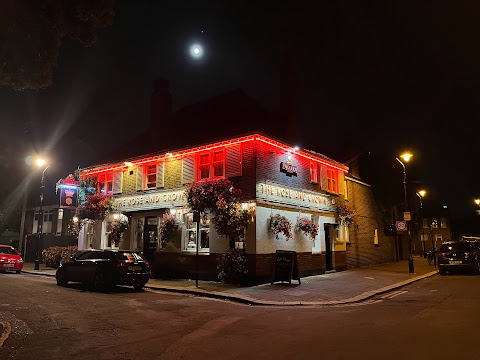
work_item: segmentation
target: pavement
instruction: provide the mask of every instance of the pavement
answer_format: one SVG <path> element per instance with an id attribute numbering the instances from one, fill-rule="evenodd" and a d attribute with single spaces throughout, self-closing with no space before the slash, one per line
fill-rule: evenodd
<path id="1" fill-rule="evenodd" d="M 233 301 L 254 305 L 297 306 L 325 306 L 350 304 L 364 301 L 379 294 L 391 291 L 412 283 L 436 275 L 437 271 L 433 265 L 429 265 L 426 259 L 418 256 L 413 257 L 415 273 L 409 273 L 408 261 L 401 261 L 360 268 L 356 268 L 345 271 L 301 278 L 301 284 L 297 284 L 297 280 L 292 280 L 292 284 L 284 283 L 265 284 L 247 287 L 230 285 L 209 281 L 199 281 L 197 288 L 195 281 L 190 279 L 180 280 L 150 279 L 145 288 L 158 290 Z M 30 274 L 49 276 L 55 276 L 56 269 L 45 267 L 42 263 L 39 270 L 34 270 L 34 263 L 25 263 L 22 272 Z"/>

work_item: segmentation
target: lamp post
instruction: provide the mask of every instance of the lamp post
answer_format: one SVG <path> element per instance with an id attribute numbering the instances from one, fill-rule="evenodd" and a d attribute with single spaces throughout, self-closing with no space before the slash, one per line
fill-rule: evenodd
<path id="1" fill-rule="evenodd" d="M 49 166 L 49 164 L 45 165 L 47 160 L 40 158 L 36 160 L 37 167 L 41 167 L 45 166 L 42 172 L 41 180 L 40 193 L 40 203 L 39 214 L 38 227 L 37 231 L 39 235 L 38 236 L 38 240 L 36 248 L 36 258 L 34 264 L 34 269 L 39 270 L 40 257 L 40 253 L 39 249 L 42 241 L 43 225 L 43 200 L 44 196 L 43 192 L 44 188 L 44 181 L 45 173 Z"/>
<path id="2" fill-rule="evenodd" d="M 423 251 L 424 259 L 426 256 L 426 246 L 424 238 L 424 234 L 423 217 L 423 203 L 422 198 L 426 195 L 426 191 L 425 190 L 421 190 L 415 193 L 419 197 L 420 203 L 420 215 L 421 221 L 422 221 L 420 225 L 422 229 L 421 242 L 422 240 Z"/>
<path id="3" fill-rule="evenodd" d="M 408 212 L 408 206 L 407 189 L 406 172 L 406 168 L 404 162 L 402 162 L 397 156 L 396 159 L 402 166 L 403 168 L 403 178 L 404 196 L 405 208 L 405 212 Z M 409 273 L 414 273 L 414 271 L 413 258 L 411 252 L 411 238 L 409 222 L 407 222 L 408 244 L 409 255 L 408 259 L 409 263 Z M 399 156 L 406 162 L 410 162 L 409 161 L 413 155 L 410 153 L 406 152 Z"/>

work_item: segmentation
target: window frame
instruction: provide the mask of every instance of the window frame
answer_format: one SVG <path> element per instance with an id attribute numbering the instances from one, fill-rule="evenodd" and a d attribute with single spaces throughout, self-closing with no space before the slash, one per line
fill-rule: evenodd
<path id="1" fill-rule="evenodd" d="M 326 170 L 327 174 L 327 191 L 337 194 L 338 192 L 338 174 L 337 170 L 331 168 L 327 168 Z"/>
<path id="2" fill-rule="evenodd" d="M 320 183 L 319 182 L 319 167 L 317 163 L 311 162 L 310 165 L 310 182 L 316 184 Z"/>
<path id="3" fill-rule="evenodd" d="M 156 163 L 149 163 L 144 165 L 144 180 L 143 189 L 145 190 L 156 189 L 157 185 L 157 176 L 158 164 Z M 153 176 L 155 180 L 153 181 L 149 181 L 149 176 Z M 152 166 L 154 169 L 153 173 L 150 173 L 149 170 Z M 150 187 L 148 186 L 152 184 L 154 184 L 155 185 Z"/>
<path id="4" fill-rule="evenodd" d="M 113 180 L 114 176 L 113 171 L 107 171 L 109 172 L 102 173 L 98 175 L 97 180 L 97 193 L 109 194 L 113 194 Z"/>
<path id="5" fill-rule="evenodd" d="M 215 149 L 199 153 L 195 159 L 195 170 L 196 174 L 195 178 L 199 181 L 209 179 L 221 179 L 226 178 L 226 152 L 224 148 L 222 149 Z M 216 165 L 221 164 L 222 170 L 222 175 L 215 175 Z M 207 169 L 208 167 L 208 177 L 202 177 L 202 170 Z M 221 153 L 221 160 L 215 160 L 215 154 L 218 154 Z M 202 157 L 208 157 L 208 162 L 201 163 Z"/>

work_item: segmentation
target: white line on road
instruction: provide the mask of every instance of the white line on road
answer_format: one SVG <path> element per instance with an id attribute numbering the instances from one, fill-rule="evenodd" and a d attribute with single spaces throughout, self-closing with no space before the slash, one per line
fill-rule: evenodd
<path id="1" fill-rule="evenodd" d="M 6 322 L 0 322 L 3 328 L 2 334 L 0 336 L 0 348 L 2 347 L 4 342 L 6 341 L 9 336 L 11 332 L 11 328 L 10 323 Z"/>

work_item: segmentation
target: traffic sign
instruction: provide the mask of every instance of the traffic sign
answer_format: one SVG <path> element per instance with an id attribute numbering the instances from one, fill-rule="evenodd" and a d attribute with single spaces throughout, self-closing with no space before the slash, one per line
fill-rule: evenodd
<path id="1" fill-rule="evenodd" d="M 411 221 L 411 213 L 409 212 L 404 212 L 404 221 Z"/>
<path id="2" fill-rule="evenodd" d="M 405 221 L 396 221 L 396 230 L 399 231 L 406 231 L 407 229 L 407 222 Z"/>

